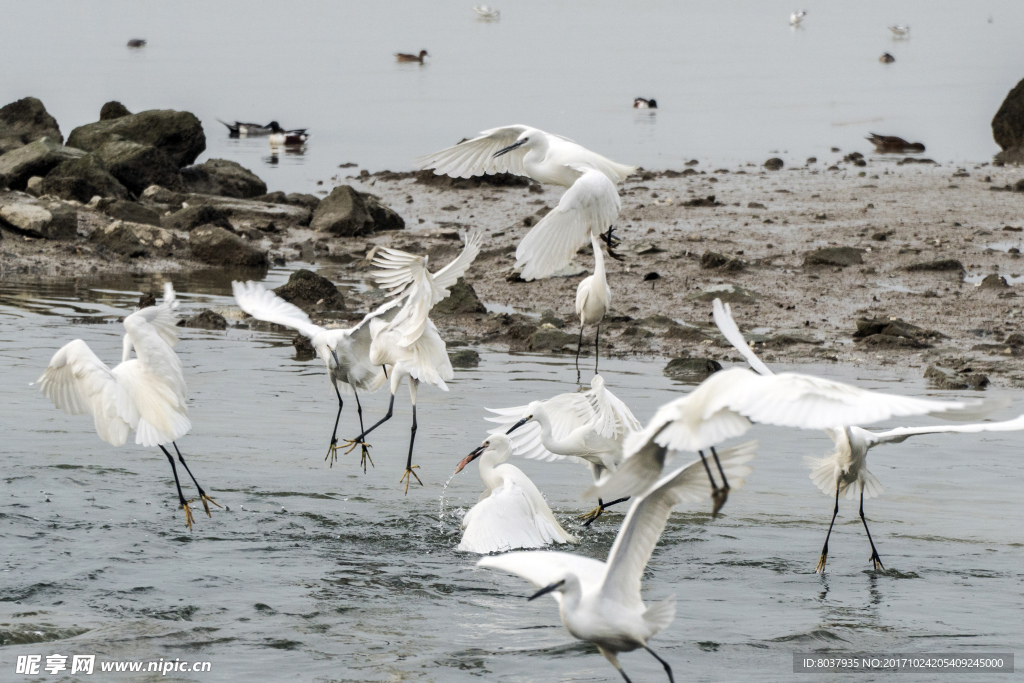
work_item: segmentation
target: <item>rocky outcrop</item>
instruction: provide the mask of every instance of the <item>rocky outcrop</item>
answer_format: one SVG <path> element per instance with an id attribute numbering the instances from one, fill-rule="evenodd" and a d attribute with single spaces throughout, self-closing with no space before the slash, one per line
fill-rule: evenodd
<path id="1" fill-rule="evenodd" d="M 189 192 L 243 199 L 254 198 L 266 194 L 267 186 L 260 178 L 236 162 L 222 159 L 210 159 L 202 164 L 190 166 L 181 169 L 182 184 L 184 189 Z"/>
<path id="2" fill-rule="evenodd" d="M 111 141 L 126 141 L 156 148 L 165 154 L 177 169 L 193 163 L 206 147 L 205 135 L 200 121 L 191 113 L 171 110 L 151 110 L 85 125 L 74 129 L 68 137 L 68 145 L 93 152 Z"/>
<path id="3" fill-rule="evenodd" d="M 34 176 L 45 176 L 62 162 L 84 156 L 84 151 L 63 146 L 49 139 L 40 139 L 0 156 L 0 188 L 7 187 L 16 190 L 24 190 L 29 179 Z"/>
<path id="4" fill-rule="evenodd" d="M 935 365 L 930 365 L 925 369 L 924 376 L 935 388 L 951 390 L 962 390 L 966 389 L 983 390 L 990 382 L 988 377 L 982 373 L 967 371 L 961 372 L 948 368 L 939 367 Z"/>
<path id="5" fill-rule="evenodd" d="M 160 224 L 164 227 L 178 230 L 191 231 L 201 226 L 208 225 L 215 225 L 233 232 L 234 228 L 228 218 L 228 213 L 213 205 L 202 204 L 197 206 L 188 206 L 161 219 Z"/>
<path id="6" fill-rule="evenodd" d="M 664 374 L 674 380 L 684 382 L 699 383 L 722 368 L 721 364 L 714 360 L 701 358 L 683 357 L 672 359 L 663 370 Z"/>
<path id="7" fill-rule="evenodd" d="M 332 281 L 307 269 L 300 269 L 291 274 L 287 283 L 275 289 L 275 293 L 283 299 L 307 311 L 318 310 L 322 311 L 335 310 L 343 310 L 345 306 L 343 296 Z"/>
<path id="8" fill-rule="evenodd" d="M 339 186 L 320 202 L 313 214 L 310 226 L 315 230 L 345 237 L 364 236 L 378 231 L 404 229 L 404 221 L 396 212 L 381 203 L 377 197 L 356 191 L 350 186 Z"/>
<path id="9" fill-rule="evenodd" d="M 809 252 L 805 256 L 803 266 L 815 266 L 820 265 L 844 267 L 852 265 L 858 265 L 863 263 L 862 255 L 865 250 L 852 247 L 828 247 Z"/>
<path id="10" fill-rule="evenodd" d="M 60 145 L 64 140 L 56 120 L 47 112 L 42 102 L 34 97 L 27 97 L 0 108 L 0 155 L 45 137 Z"/>
<path id="11" fill-rule="evenodd" d="M 123 104 L 118 101 L 107 101 L 101 108 L 99 118 L 100 121 L 107 121 L 120 118 L 131 115 L 131 113 Z"/>
<path id="12" fill-rule="evenodd" d="M 267 232 L 276 232 L 290 228 L 308 226 L 312 213 L 305 207 L 288 204 L 274 204 L 256 201 L 195 194 L 178 195 L 168 192 L 160 193 L 155 191 L 151 193 L 147 191 L 143 196 L 153 198 L 161 197 L 169 201 L 180 201 L 183 208 L 170 216 L 163 218 L 164 224 L 176 224 L 178 214 L 190 215 L 204 207 L 229 221 L 236 230 L 254 229 Z"/>
<path id="13" fill-rule="evenodd" d="M 181 246 L 181 242 L 174 233 L 155 226 L 120 221 L 116 221 L 108 225 L 96 229 L 89 238 L 91 242 L 105 250 L 131 258 L 151 256 L 170 256 Z"/>
<path id="14" fill-rule="evenodd" d="M 302 193 L 285 193 L 280 191 L 276 191 L 253 198 L 254 200 L 268 203 L 289 205 L 303 207 L 313 211 L 317 208 L 321 200 L 314 195 Z"/>
<path id="15" fill-rule="evenodd" d="M 182 327 L 215 330 L 223 330 L 227 329 L 227 321 L 223 316 L 209 309 L 204 309 L 197 314 L 189 318 L 180 320 L 177 325 Z"/>
<path id="16" fill-rule="evenodd" d="M 221 227 L 215 226 L 203 226 L 192 231 L 189 240 L 189 248 L 193 256 L 198 260 L 211 265 L 266 268 L 268 261 L 267 252 L 261 250 L 236 235 Z"/>
<path id="17" fill-rule="evenodd" d="M 0 226 L 31 237 L 53 240 L 69 240 L 76 237 L 78 210 L 76 206 L 56 199 L 37 199 L 26 194 L 15 192 L 0 194 Z"/>
<path id="18" fill-rule="evenodd" d="M 160 215 L 152 209 L 136 202 L 127 201 L 122 199 L 115 199 L 111 200 L 104 200 L 97 204 L 97 208 L 106 215 L 112 218 L 130 222 L 157 226 L 161 225 Z"/>
<path id="19" fill-rule="evenodd" d="M 47 174 L 42 183 L 42 192 L 62 198 L 87 203 L 95 196 L 122 199 L 127 197 L 128 191 L 117 179 L 110 174 L 101 159 L 93 154 L 87 154 L 81 157 L 62 162 Z"/>
<path id="20" fill-rule="evenodd" d="M 450 290 L 450 296 L 436 304 L 432 310 L 432 315 L 441 316 L 487 313 L 486 308 L 479 298 L 472 286 L 467 283 L 464 278 L 460 278 Z"/>
<path id="21" fill-rule="evenodd" d="M 95 148 L 95 153 L 103 162 L 111 174 L 132 193 L 137 196 L 150 186 L 155 184 L 175 190 L 180 188 L 181 182 L 177 168 L 170 158 L 158 148 L 152 146 L 129 141 L 112 141 Z"/>
<path id="22" fill-rule="evenodd" d="M 1024 147 L 1024 80 L 1021 80 L 1007 95 L 995 115 L 991 123 L 994 141 L 1004 150 Z"/>

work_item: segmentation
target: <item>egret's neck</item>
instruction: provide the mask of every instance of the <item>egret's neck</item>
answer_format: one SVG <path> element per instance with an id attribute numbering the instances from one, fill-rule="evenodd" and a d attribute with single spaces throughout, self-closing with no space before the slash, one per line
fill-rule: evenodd
<path id="1" fill-rule="evenodd" d="M 479 474 L 481 479 L 488 490 L 493 490 L 503 485 L 503 479 L 496 467 L 501 463 L 491 456 L 491 452 L 487 452 L 479 459 Z"/>
<path id="2" fill-rule="evenodd" d="M 594 254 L 595 265 L 594 268 L 594 276 L 596 280 L 602 281 L 606 281 L 605 270 L 605 264 L 603 252 L 599 238 L 592 233 L 591 236 L 591 241 Z"/>
<path id="3" fill-rule="evenodd" d="M 125 362 L 129 360 L 133 346 L 133 344 L 129 336 L 126 334 L 123 338 L 123 345 L 122 362 Z"/>
<path id="4" fill-rule="evenodd" d="M 571 438 L 558 439 L 553 435 L 551 422 L 549 417 L 543 408 L 539 408 L 534 413 L 533 419 L 541 426 L 541 438 L 543 446 L 550 452 L 560 455 L 579 455 L 579 448 Z M 570 437 L 574 433 L 570 432 Z"/>

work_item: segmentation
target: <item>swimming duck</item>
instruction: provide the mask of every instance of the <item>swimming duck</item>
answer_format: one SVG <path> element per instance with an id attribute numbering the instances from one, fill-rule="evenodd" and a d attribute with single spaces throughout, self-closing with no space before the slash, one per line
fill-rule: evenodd
<path id="1" fill-rule="evenodd" d="M 481 19 L 490 20 L 496 20 L 500 18 L 500 10 L 484 5 L 472 7 L 474 11 Z"/>
<path id="2" fill-rule="evenodd" d="M 127 47 L 132 48 L 139 48 L 144 47 L 148 42 L 144 39 L 130 39 L 127 43 Z"/>
<path id="3" fill-rule="evenodd" d="M 888 64 L 892 63 L 896 61 L 894 56 L 886 52 L 879 58 L 879 61 L 884 64 Z"/>
<path id="4" fill-rule="evenodd" d="M 634 98 L 633 108 L 644 109 L 657 109 L 658 107 L 656 100 L 653 98 L 647 99 L 640 97 Z"/>
<path id="5" fill-rule="evenodd" d="M 425 56 L 429 56 L 427 50 L 421 50 L 418 55 L 402 53 L 397 53 L 395 54 L 397 62 L 417 62 L 423 65 Z"/>
<path id="6" fill-rule="evenodd" d="M 269 142 L 271 146 L 284 146 L 301 145 L 305 143 L 309 136 L 306 132 L 307 129 L 300 129 L 286 130 L 282 129 L 276 121 L 271 121 L 268 127 L 270 130 Z"/>
<path id="7" fill-rule="evenodd" d="M 873 144 L 878 152 L 887 153 L 925 152 L 925 145 L 918 142 L 912 143 L 896 136 L 884 136 L 871 133 L 867 139 Z"/>
<path id="8" fill-rule="evenodd" d="M 265 125 L 235 121 L 233 124 L 217 119 L 221 123 L 229 129 L 229 137 L 233 138 L 237 137 L 258 136 L 269 135 L 273 132 L 269 124 Z"/>
<path id="9" fill-rule="evenodd" d="M 893 25 L 888 27 L 891 32 L 897 37 L 905 37 L 909 36 L 910 27 L 906 25 Z"/>
<path id="10" fill-rule="evenodd" d="M 790 24 L 795 27 L 799 25 L 807 14 L 807 10 L 798 10 L 791 13 L 790 18 Z"/>

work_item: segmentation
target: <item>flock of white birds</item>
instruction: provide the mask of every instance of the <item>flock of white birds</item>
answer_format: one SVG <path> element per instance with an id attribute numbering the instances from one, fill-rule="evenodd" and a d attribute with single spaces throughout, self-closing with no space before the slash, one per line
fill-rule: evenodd
<path id="1" fill-rule="evenodd" d="M 860 514 L 871 545 L 873 568 L 884 570 L 864 517 L 863 502 L 881 493 L 881 485 L 866 467 L 867 452 L 873 446 L 927 433 L 1024 430 L 1024 415 L 1010 421 L 903 428 L 877 433 L 855 426 L 900 417 L 926 414 L 978 420 L 995 407 L 992 401 L 944 401 L 887 394 L 805 374 L 772 372 L 749 348 L 727 306 L 716 300 L 712 314 L 720 330 L 752 367 L 718 371 L 688 393 L 664 404 L 644 426 L 595 372 L 587 391 L 580 387 L 577 352 L 577 390 L 490 412 L 497 428 L 457 466 L 456 474 L 476 459 L 486 491 L 465 517 L 459 550 L 486 555 L 478 564 L 516 574 L 538 589 L 531 599 L 549 593 L 556 599 L 564 625 L 574 637 L 593 643 L 628 682 L 617 654 L 643 648 L 659 660 L 672 682 L 672 667 L 649 647 L 649 640 L 673 621 L 674 599 L 647 606 L 640 595 L 643 572 L 675 505 L 712 500 L 714 515 L 750 474 L 757 443 L 728 444 L 758 423 L 828 432 L 836 452 L 812 463 L 812 482 L 835 500 L 834 524 L 840 496 L 860 501 Z M 383 247 L 374 254 L 375 280 L 392 298 L 352 327 L 331 329 L 314 324 L 305 312 L 254 282 L 232 284 L 237 305 L 254 318 L 289 327 L 308 337 L 326 367 L 339 404 L 326 457 L 333 465 L 339 450 L 361 448 L 361 464 L 371 463 L 368 436 L 393 415 L 395 395 L 406 380 L 412 408 L 409 450 L 401 483 L 421 482 L 413 462 L 417 389 L 422 382 L 446 392 L 453 372 L 445 344 L 430 317 L 431 310 L 467 272 L 481 249 L 481 232 L 463 234 L 464 248 L 452 262 L 432 273 L 426 257 Z M 582 329 L 595 325 L 595 352 L 600 326 L 611 299 L 601 249 L 615 246 L 612 228 L 621 207 L 616 185 L 634 171 L 563 138 L 524 125 L 487 130 L 475 138 L 418 160 L 421 167 L 457 177 L 508 172 L 567 188 L 558 204 L 518 244 L 515 263 L 525 281 L 550 277 L 565 270 L 581 247 L 591 244 L 596 268 L 577 288 L 576 307 Z M 194 523 L 190 502 L 183 493 L 170 444 L 195 485 L 207 515 L 215 502 L 197 483 L 175 442 L 190 430 L 183 368 L 172 347 L 177 343 L 175 291 L 167 283 L 162 301 L 126 316 L 122 362 L 111 370 L 79 339 L 60 348 L 37 383 L 44 394 L 68 414 L 91 414 L 100 439 L 120 447 L 134 429 L 137 445 L 161 448 L 170 463 L 188 528 Z M 544 460 L 576 458 L 589 464 L 594 482 L 586 493 L 598 506 L 580 519 L 588 526 L 613 504 L 630 503 L 606 562 L 564 552 L 535 550 L 553 544 L 574 544 L 578 539 L 562 526 L 533 482 L 508 460 L 511 455 Z M 366 428 L 358 392 L 372 392 L 387 384 L 391 395 L 386 415 Z M 360 434 L 340 443 L 337 435 L 346 392 L 355 396 Z M 816 570 L 825 570 L 831 525 Z M 674 456 L 694 452 L 698 457 L 680 467 Z"/>

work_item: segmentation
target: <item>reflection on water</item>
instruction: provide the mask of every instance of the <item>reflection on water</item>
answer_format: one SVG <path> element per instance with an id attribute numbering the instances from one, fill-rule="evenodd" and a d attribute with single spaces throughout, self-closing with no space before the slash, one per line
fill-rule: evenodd
<path id="1" fill-rule="evenodd" d="M 393 420 L 372 435 L 375 468 L 363 475 L 355 452 L 330 469 L 323 460 L 336 403 L 320 361 L 296 362 L 287 335 L 233 328 L 223 332 L 184 329 L 178 348 L 189 383 L 193 431 L 179 442 L 196 476 L 225 507 L 186 532 L 166 462 L 151 450 L 129 445 L 117 450 L 98 440 L 87 417 L 60 414 L 31 386 L 56 348 L 80 336 L 105 360 L 119 358 L 121 325 L 73 325 L 77 317 L 109 322 L 131 310 L 140 288 L 158 288 L 162 277 L 128 276 L 63 282 L 0 282 L 0 469 L 4 476 L 0 508 L 0 657 L 6 667 L 16 653 L 53 653 L 98 653 L 105 659 L 187 658 L 213 661 L 213 674 L 195 680 L 308 680 L 620 680 L 599 654 L 565 634 L 551 601 L 526 602 L 529 587 L 512 577 L 475 570 L 473 556 L 458 552 L 458 521 L 483 490 L 474 466 L 452 478 L 454 466 L 486 433 L 483 408 L 517 404 L 572 389 L 573 359 L 486 352 L 478 369 L 458 371 L 450 392 L 420 391 L 418 456 L 425 485 L 402 495 L 400 482 L 411 414 L 403 391 Z M 680 610 L 674 623 L 654 640 L 658 652 L 692 680 L 787 680 L 795 650 L 1011 652 L 1024 636 L 1019 576 L 1024 554 L 1015 522 L 1021 516 L 1019 435 L 931 436 L 871 451 L 871 467 L 887 491 L 865 507 L 887 574 L 868 572 L 870 551 L 853 503 L 843 500 L 830 544 L 829 572 L 821 578 L 813 572 L 833 504 L 812 485 L 801 457 L 822 455 L 831 445 L 823 434 L 756 428 L 761 445 L 753 474 L 714 521 L 706 509 L 683 507 L 673 515 L 645 576 L 645 597 L 655 601 L 676 593 Z M 587 530 L 573 519 L 593 505 L 579 498 L 591 475 L 579 464 L 520 461 L 559 518 L 582 538 L 577 553 L 605 557 L 623 513 L 609 513 Z M 644 420 L 666 400 L 688 389 L 663 377 L 659 361 L 607 360 L 605 381 Z M 948 396 L 894 370 L 825 366 L 806 369 L 892 391 Z M 202 273 L 175 279 L 185 310 L 230 306 L 228 278 Z M 665 674 L 649 656 L 633 653 L 621 657 L 633 680 L 661 680 Z M 362 398 L 370 418 L 386 409 L 384 392 Z M 351 436 L 357 419 L 347 406 L 340 434 Z M 270 285 L 284 282 L 288 271 L 274 270 Z"/>

